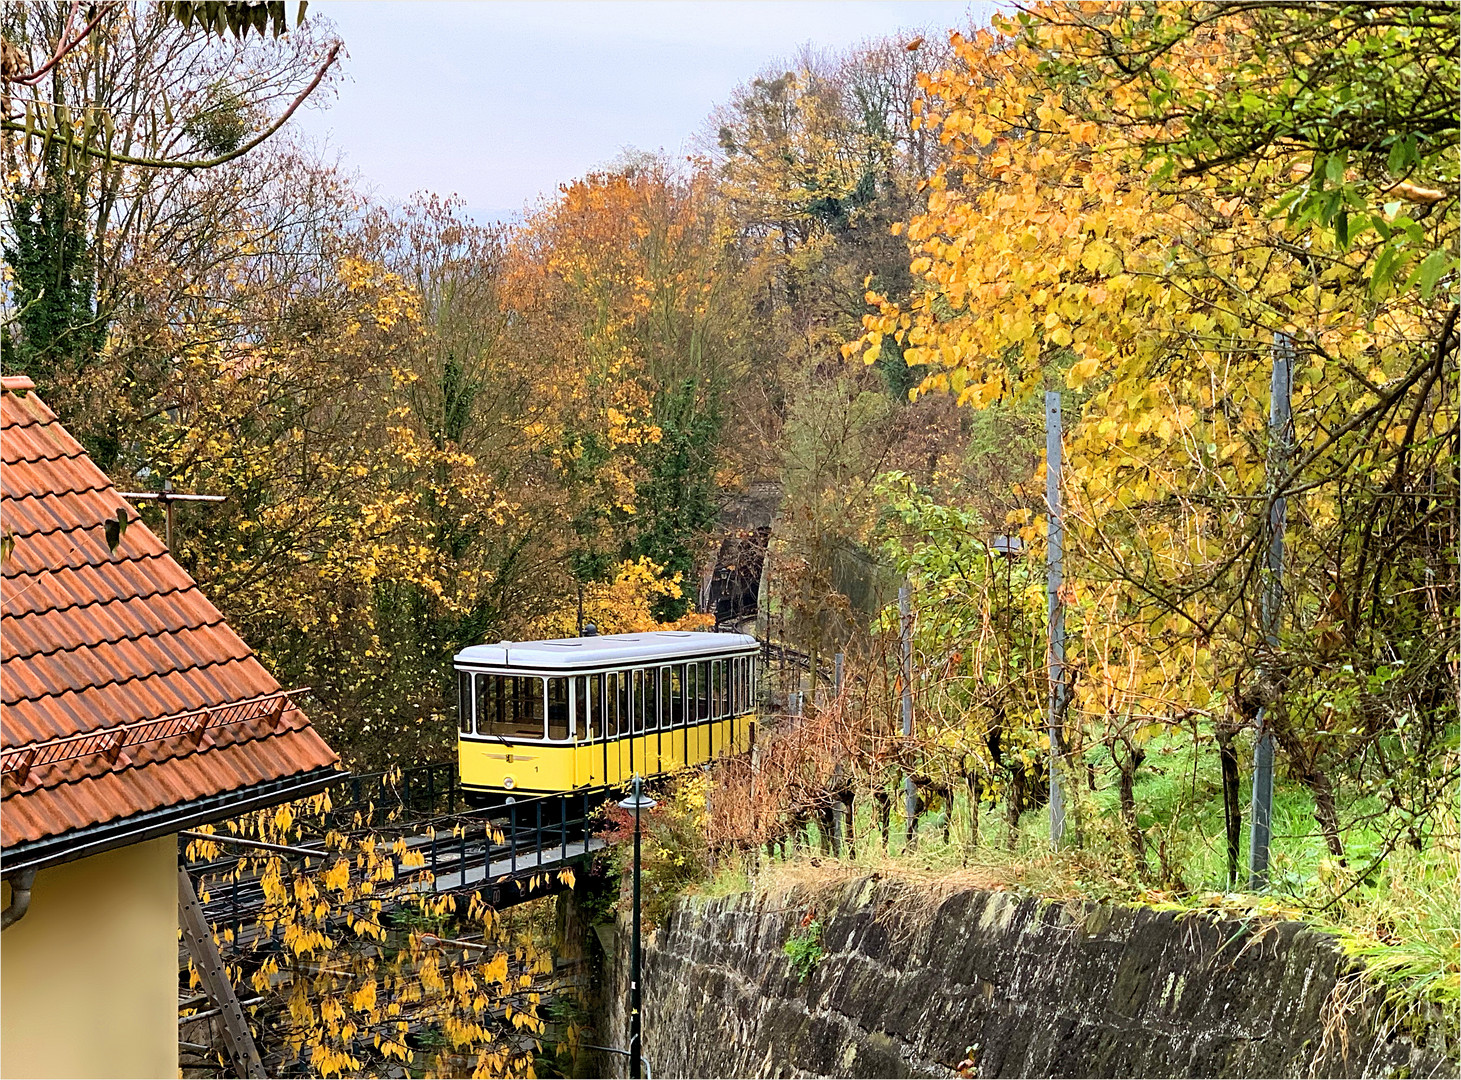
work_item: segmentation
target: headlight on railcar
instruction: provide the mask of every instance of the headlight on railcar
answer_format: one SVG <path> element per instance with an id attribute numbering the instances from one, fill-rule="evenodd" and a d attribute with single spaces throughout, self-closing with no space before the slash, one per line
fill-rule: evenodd
<path id="1" fill-rule="evenodd" d="M 514 778 L 510 776 L 507 776 L 503 778 L 502 784 L 505 789 L 510 790 L 514 789 L 516 783 Z"/>

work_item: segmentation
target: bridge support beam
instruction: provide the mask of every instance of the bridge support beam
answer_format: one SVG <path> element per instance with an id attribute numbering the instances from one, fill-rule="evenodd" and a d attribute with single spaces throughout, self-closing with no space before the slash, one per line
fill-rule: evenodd
<path id="1" fill-rule="evenodd" d="M 576 867 L 573 887 L 556 893 L 553 944 L 556 980 L 559 985 L 571 984 L 575 989 L 569 992 L 581 1013 L 582 1046 L 576 1054 L 570 1075 L 582 1077 L 625 1076 L 623 1058 L 590 1048 L 594 1046 L 622 1047 L 627 1044 L 616 1026 L 615 1000 L 619 958 L 609 953 L 614 934 L 600 935 L 597 930 L 609 916 L 616 879 L 607 879 L 591 872 L 589 864 Z"/>
<path id="2" fill-rule="evenodd" d="M 588 958 L 588 935 L 592 933 L 588 900 L 589 882 L 587 873 L 577 873 L 575 879 L 574 886 L 558 893 L 555 899 L 555 915 L 554 954 L 560 966 L 567 965 L 578 967 Z"/>

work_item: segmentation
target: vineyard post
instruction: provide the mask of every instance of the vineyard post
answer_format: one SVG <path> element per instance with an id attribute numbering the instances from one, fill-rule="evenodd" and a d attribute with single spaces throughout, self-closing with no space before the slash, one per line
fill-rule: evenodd
<path id="1" fill-rule="evenodd" d="M 1292 434 L 1291 399 L 1294 340 L 1284 333 L 1275 333 L 1273 341 L 1269 432 L 1268 481 L 1270 500 L 1267 528 L 1268 538 L 1261 611 L 1263 633 L 1270 655 L 1278 650 L 1278 626 L 1282 596 L 1282 573 L 1287 500 L 1279 486 L 1288 467 Z M 1267 885 L 1273 791 L 1273 740 L 1267 715 L 1273 704 L 1268 702 L 1259 709 L 1257 717 L 1258 737 L 1255 753 L 1250 820 L 1250 890 L 1258 891 Z"/>
<path id="2" fill-rule="evenodd" d="M 902 680 L 902 733 L 910 755 L 913 730 L 913 710 L 912 687 L 913 670 L 912 655 L 912 622 L 910 590 L 905 584 L 899 591 L 900 633 Z M 912 847 L 915 841 L 917 822 L 917 788 L 910 761 L 908 765 L 909 771 L 905 777 L 905 846 Z"/>
<path id="3" fill-rule="evenodd" d="M 1064 831 L 1065 818 L 1059 767 L 1061 755 L 1060 729 L 1065 715 L 1069 690 L 1065 670 L 1065 627 L 1061 591 L 1063 576 L 1063 532 L 1060 490 L 1062 463 L 1061 425 L 1061 393 L 1049 390 L 1045 396 L 1047 449 L 1046 478 L 1048 511 L 1047 524 L 1048 660 L 1049 700 L 1048 708 L 1050 836 L 1052 847 L 1059 847 Z"/>

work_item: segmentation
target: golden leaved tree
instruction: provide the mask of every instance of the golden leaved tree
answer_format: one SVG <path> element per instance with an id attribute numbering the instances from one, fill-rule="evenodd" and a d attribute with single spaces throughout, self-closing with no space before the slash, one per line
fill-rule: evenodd
<path id="1" fill-rule="evenodd" d="M 1455 376 L 1455 309 L 1447 259 L 1456 242 L 1455 198 L 1431 199 L 1431 182 L 1455 175 L 1455 148 L 1418 130 L 1386 159 L 1292 137 L 1261 141 L 1192 166 L 1190 116 L 1231 98 L 1227 121 L 1244 118 L 1243 78 L 1263 77 L 1283 88 L 1285 56 L 1255 47 L 1261 30 L 1322 58 L 1324 19 L 1255 15 L 1211 5 L 1042 5 L 985 33 L 953 39 L 958 63 L 926 79 L 919 117 L 949 149 L 950 159 L 932 179 L 928 208 L 905 225 L 921 287 L 907 304 L 870 293 L 864 338 L 850 349 L 873 362 L 889 336 L 930 371 L 917 392 L 948 391 L 975 408 L 1052 387 L 1069 390 L 1066 485 L 1069 564 L 1066 591 L 1076 694 L 1064 736 L 1077 753 L 1093 740 L 1134 750 L 1154 733 L 1185 724 L 1197 737 L 1227 739 L 1264 704 L 1290 774 L 1313 791 L 1320 826 L 1334 855 L 1344 854 L 1334 789 L 1340 781 L 1396 810 L 1395 831 L 1423 844 L 1429 815 L 1454 768 L 1455 679 L 1435 641 L 1455 597 L 1454 523 L 1457 404 L 1442 388 Z M 1260 613 L 1269 510 L 1276 493 L 1287 495 L 1290 523 L 1278 648 L 1265 643 Z M 1277 476 L 1270 477 L 1269 382 L 1275 347 L 1294 350 L 1292 452 Z M 1393 25 L 1347 26 L 1368 49 L 1389 49 Z M 1313 196 L 1327 181 L 1345 215 Z M 1407 168 L 1434 174 L 1401 189 Z"/>
<path id="2" fill-rule="evenodd" d="M 569 184 L 520 228 L 510 247 L 505 289 L 535 349 L 552 364 L 556 377 L 548 393 L 551 404 L 539 437 L 553 457 L 571 536 L 561 571 L 585 588 L 632 579 L 652 565 L 665 579 L 649 596 L 656 618 L 683 616 L 693 599 L 681 588 L 695 568 L 699 540 L 715 520 L 717 452 L 725 392 L 741 371 L 746 298 L 738 283 L 729 236 L 713 202 L 706 172 L 692 165 L 683 175 L 672 174 L 663 162 L 648 160 Z M 612 588 L 589 601 L 611 601 Z M 561 627 L 568 616 L 560 614 L 551 625 Z"/>

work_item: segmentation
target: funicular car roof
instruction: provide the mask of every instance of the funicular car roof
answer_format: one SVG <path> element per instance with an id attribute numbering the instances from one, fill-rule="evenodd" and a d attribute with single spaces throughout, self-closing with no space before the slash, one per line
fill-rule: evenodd
<path id="1" fill-rule="evenodd" d="M 743 634 L 679 631 L 654 631 L 639 633 L 590 636 L 543 641 L 505 642 L 467 647 L 455 656 L 455 666 L 471 668 L 507 668 L 539 671 L 576 670 L 644 666 L 650 663 L 742 653 L 758 647 L 755 637 Z"/>

